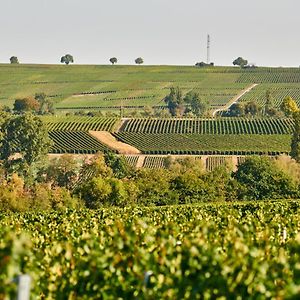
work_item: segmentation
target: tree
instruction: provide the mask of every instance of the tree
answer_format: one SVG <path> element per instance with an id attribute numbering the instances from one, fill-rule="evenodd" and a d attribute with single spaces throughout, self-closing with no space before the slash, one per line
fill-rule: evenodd
<path id="1" fill-rule="evenodd" d="M 274 102 L 274 98 L 271 90 L 267 90 L 266 93 L 266 100 L 264 108 L 264 114 L 271 117 L 276 116 L 278 113 L 277 109 L 275 107 Z"/>
<path id="2" fill-rule="evenodd" d="M 232 117 L 239 117 L 244 115 L 244 106 L 240 103 L 233 103 L 230 107 L 228 111 L 228 115 Z"/>
<path id="3" fill-rule="evenodd" d="M 143 64 L 144 63 L 143 58 L 139 57 L 140 58 L 135 59 L 135 63 L 138 64 Z"/>
<path id="4" fill-rule="evenodd" d="M 256 200 L 280 198 L 284 198 L 295 197 L 297 194 L 297 189 L 292 179 L 288 175 L 281 171 L 271 159 L 266 157 L 250 157 L 252 158 L 247 158 L 245 162 L 238 166 L 238 170 L 234 175 L 234 177 L 240 185 L 238 193 L 241 200 Z"/>
<path id="5" fill-rule="evenodd" d="M 12 56 L 11 58 L 10 56 L 10 63 L 13 64 L 19 64 L 18 58 L 16 56 Z"/>
<path id="6" fill-rule="evenodd" d="M 289 96 L 285 98 L 284 98 L 283 102 L 282 102 L 280 107 L 281 109 L 287 117 L 293 116 L 291 115 L 297 111 L 298 111 L 298 107 L 296 101 Z"/>
<path id="7" fill-rule="evenodd" d="M 53 105 L 52 101 L 50 101 L 47 97 L 45 93 L 36 93 L 34 98 L 35 98 L 36 102 L 37 100 L 39 104 L 39 114 L 52 113 L 53 113 L 54 109 L 53 110 Z"/>
<path id="8" fill-rule="evenodd" d="M 241 57 L 239 57 L 233 61 L 233 65 L 237 65 L 241 67 L 241 68 L 245 67 L 248 63 L 249 62 Z"/>
<path id="9" fill-rule="evenodd" d="M 183 100 L 182 92 L 180 88 L 178 87 L 175 88 L 171 86 L 169 95 L 166 96 L 164 100 L 165 102 L 166 103 L 167 103 L 169 111 L 173 117 L 174 116 L 182 115 L 184 111 Z"/>
<path id="10" fill-rule="evenodd" d="M 74 63 L 74 60 L 72 55 L 68 54 L 65 54 L 67 55 L 61 57 L 61 63 L 65 63 L 67 65 L 70 63 Z"/>
<path id="11" fill-rule="evenodd" d="M 116 62 L 117 64 L 117 58 L 116 57 L 112 57 L 111 59 L 110 57 L 110 62 L 114 65 Z"/>
<path id="12" fill-rule="evenodd" d="M 16 99 L 13 106 L 13 110 L 17 112 L 34 111 L 38 111 L 40 106 L 38 101 L 31 97 L 27 97 L 27 98 L 20 99 Z"/>
<path id="13" fill-rule="evenodd" d="M 251 101 L 247 103 L 246 104 L 244 108 L 246 116 L 247 115 L 255 116 L 256 115 L 259 113 L 260 109 L 256 102 L 252 101 Z"/>
<path id="14" fill-rule="evenodd" d="M 52 143 L 48 136 L 46 125 L 37 117 L 29 113 L 26 113 L 22 115 L 10 118 L 6 120 L 1 129 L 3 133 L 3 139 L 0 151 L 0 159 L 4 160 L 5 165 L 8 167 L 15 165 L 21 170 L 25 170 L 33 164 L 41 160 L 47 153 Z"/>
<path id="15" fill-rule="evenodd" d="M 189 93 L 188 92 L 184 98 L 184 100 L 185 102 L 190 105 L 191 112 L 197 116 L 201 116 L 206 112 L 207 108 L 207 103 L 203 102 L 200 98 L 199 94 L 198 93 L 190 92 Z"/>
<path id="16" fill-rule="evenodd" d="M 291 157 L 297 161 L 299 164 L 300 160 L 300 111 L 298 111 L 293 114 L 294 125 L 295 123 L 294 128 L 291 144 Z"/>

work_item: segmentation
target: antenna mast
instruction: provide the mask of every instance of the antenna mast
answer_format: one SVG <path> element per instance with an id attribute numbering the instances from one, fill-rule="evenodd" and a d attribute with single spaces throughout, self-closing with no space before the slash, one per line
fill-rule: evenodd
<path id="1" fill-rule="evenodd" d="M 207 38 L 207 64 L 211 63 L 210 62 L 210 36 L 208 33 Z"/>

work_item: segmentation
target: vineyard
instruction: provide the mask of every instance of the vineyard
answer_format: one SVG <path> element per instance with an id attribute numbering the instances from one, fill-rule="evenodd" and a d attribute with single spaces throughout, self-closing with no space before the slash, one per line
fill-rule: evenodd
<path id="1" fill-rule="evenodd" d="M 246 155 L 257 154 L 278 155 L 284 153 L 289 153 L 291 136 L 289 135 L 231 135 L 213 135 L 205 134 L 201 135 L 197 134 L 155 134 L 141 133 L 119 132 L 114 134 L 115 137 L 123 142 L 133 146 L 140 150 L 146 154 L 183 154 L 206 155 Z"/>
<path id="2" fill-rule="evenodd" d="M 248 119 L 250 118 L 224 118 L 220 119 L 130 119 L 125 121 L 120 129 L 120 132 L 156 134 L 236 134 L 291 134 L 293 130 L 294 124 L 292 119 L 284 118 L 280 119 L 270 118 Z"/>
<path id="3" fill-rule="evenodd" d="M 77 116 L 59 117 L 45 116 L 41 118 L 46 124 L 49 131 L 88 131 L 92 130 L 99 131 L 113 131 L 113 129 L 116 125 L 120 119 L 115 118 L 111 118 L 89 117 Z"/>
<path id="4" fill-rule="evenodd" d="M 297 103 L 300 107 L 300 85 L 290 84 L 262 84 L 257 86 L 248 93 L 245 94 L 239 101 L 243 102 L 247 102 L 252 101 L 257 102 L 260 106 L 264 106 L 266 102 L 266 92 L 270 90 L 273 100 L 274 106 L 278 108 L 282 102 L 284 98 L 289 96 L 293 98 Z"/>
<path id="5" fill-rule="evenodd" d="M 50 150 L 50 153 L 59 153 L 59 154 L 63 153 L 84 154 L 94 154 L 98 152 L 104 152 L 109 150 L 112 151 L 103 144 L 101 143 L 95 138 L 86 132 L 82 131 L 50 131 L 49 134 L 50 139 L 53 141 L 53 145 Z"/>
<path id="6" fill-rule="evenodd" d="M 0 213 L 0 299 L 15 298 L 16 285 L 14 280 L 18 274 L 28 274 L 32 278 L 31 298 L 38 299 L 298 299 L 300 291 L 300 238 L 299 234 L 300 212 L 299 200 L 270 202 L 204 204 L 189 206 L 176 206 L 153 208 L 144 208 L 133 207 L 121 209 L 105 208 L 95 211 L 86 210 L 53 212 L 49 213 L 35 212 L 22 214 Z"/>

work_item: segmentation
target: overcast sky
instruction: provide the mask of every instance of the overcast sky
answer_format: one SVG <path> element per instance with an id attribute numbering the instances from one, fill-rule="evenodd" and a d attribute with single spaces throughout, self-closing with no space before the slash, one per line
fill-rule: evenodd
<path id="1" fill-rule="evenodd" d="M 230 65 L 236 57 L 241 56 L 258 65 L 275 66 L 300 66 L 300 0 L 295 0 L 0 0 L 0 62 L 8 62 L 10 56 L 15 55 L 24 63 L 59 63 L 61 56 L 67 53 L 74 55 L 75 64 L 107 64 L 110 57 L 116 56 L 120 64 L 133 64 L 135 58 L 142 56 L 146 64 L 168 64 L 191 65 L 199 61 L 206 61 L 206 40 L 208 32 L 211 37 L 211 61 L 218 65 Z"/>

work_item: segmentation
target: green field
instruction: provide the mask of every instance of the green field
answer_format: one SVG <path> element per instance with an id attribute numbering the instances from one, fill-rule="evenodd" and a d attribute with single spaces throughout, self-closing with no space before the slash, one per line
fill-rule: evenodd
<path id="1" fill-rule="evenodd" d="M 152 134 L 142 133 L 120 132 L 113 135 L 118 138 L 118 139 L 137 148 L 146 154 L 185 154 L 208 155 L 222 154 L 223 155 L 243 155 L 260 154 L 277 155 L 283 153 L 289 153 L 290 149 L 291 137 L 290 135 L 247 135 L 214 135 L 205 134 L 201 135 L 197 134 Z"/>
<path id="2" fill-rule="evenodd" d="M 0 64 L 0 104 L 11 106 L 16 98 L 31 96 L 43 91 L 54 102 L 58 112 L 85 110 L 119 111 L 120 107 L 131 110 L 142 110 L 146 105 L 160 108 L 165 106 L 163 99 L 168 93 L 171 86 L 180 86 L 185 94 L 190 91 L 196 91 L 204 101 L 208 101 L 211 108 L 216 108 L 225 104 L 242 90 L 252 83 L 262 84 L 261 90 L 267 88 L 266 84 L 273 84 L 274 88 L 287 89 L 284 94 L 293 95 L 298 99 L 298 91 L 300 87 L 300 70 L 296 68 L 268 68 L 242 69 L 235 67 L 198 68 L 191 66 L 116 66 L 92 65 L 88 66 L 82 65 L 12 65 Z M 279 103 L 282 99 L 282 93 L 275 99 Z"/>
<path id="3" fill-rule="evenodd" d="M 35 299 L 282 299 L 298 299 L 300 290 L 299 264 L 300 260 L 300 238 L 299 234 L 300 212 L 300 202 L 283 200 L 275 202 L 204 204 L 189 206 L 151 207 L 107 208 L 94 211 L 90 210 L 16 213 L 0 213 L 0 299 L 13 299 L 16 286 L 13 279 L 20 274 L 29 274 L 32 278 L 31 297 Z"/>

